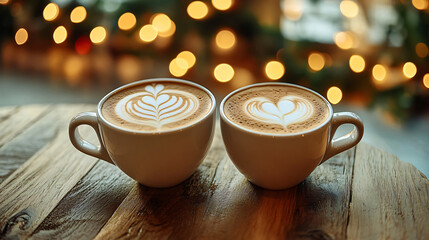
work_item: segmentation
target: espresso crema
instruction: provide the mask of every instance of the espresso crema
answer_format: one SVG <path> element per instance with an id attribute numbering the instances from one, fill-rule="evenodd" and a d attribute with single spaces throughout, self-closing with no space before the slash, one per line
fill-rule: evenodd
<path id="1" fill-rule="evenodd" d="M 326 102 L 319 96 L 309 91 L 296 87 L 284 85 L 263 85 L 245 89 L 234 94 L 227 99 L 224 104 L 224 112 L 227 118 L 236 124 L 244 128 L 255 131 L 265 133 L 283 134 L 304 132 L 312 129 L 322 124 L 328 119 L 330 112 Z"/>
<path id="2" fill-rule="evenodd" d="M 103 116 L 108 122 L 125 129 L 141 131 L 154 131 L 171 130 L 192 124 L 207 115 L 212 106 L 212 102 L 211 98 L 205 91 L 193 86 L 176 82 L 156 82 L 132 86 L 120 91 L 111 96 L 103 103 L 101 111 Z"/>

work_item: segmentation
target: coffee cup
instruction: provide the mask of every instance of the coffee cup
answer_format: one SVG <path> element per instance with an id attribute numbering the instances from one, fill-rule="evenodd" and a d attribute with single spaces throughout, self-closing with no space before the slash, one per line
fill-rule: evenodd
<path id="1" fill-rule="evenodd" d="M 309 89 L 296 85 L 284 83 L 261 83 L 246 86 L 232 92 L 224 98 L 220 105 L 220 113 L 222 137 L 229 157 L 237 168 L 248 180 L 254 184 L 267 189 L 285 189 L 296 185 L 305 180 L 316 167 L 331 157 L 356 145 L 362 138 L 364 129 L 363 122 L 356 114 L 349 112 L 333 113 L 332 107 L 328 101 L 317 93 Z M 333 137 L 338 127 L 344 124 L 351 124 L 355 126 L 350 133 L 334 139 Z"/>
<path id="2" fill-rule="evenodd" d="M 69 127 L 69 136 L 72 143 L 77 149 L 84 153 L 116 165 L 126 174 L 140 183 L 150 187 L 169 187 L 180 183 L 192 175 L 204 158 L 209 148 L 213 138 L 216 102 L 212 93 L 205 88 L 195 83 L 184 80 L 165 78 L 138 81 L 118 88 L 107 94 L 98 104 L 97 111 L 81 113 L 71 120 Z M 101 146 L 96 146 L 83 139 L 77 130 L 80 125 L 88 125 L 94 128 Z"/>

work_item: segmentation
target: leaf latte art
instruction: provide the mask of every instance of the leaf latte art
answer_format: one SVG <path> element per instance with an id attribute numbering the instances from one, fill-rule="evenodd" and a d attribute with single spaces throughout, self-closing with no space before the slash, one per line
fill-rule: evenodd
<path id="1" fill-rule="evenodd" d="M 182 120 L 190 116 L 197 111 L 199 104 L 197 97 L 190 93 L 182 90 L 174 89 L 165 89 L 164 85 L 160 84 L 153 84 L 145 86 L 144 91 L 131 94 L 125 97 L 118 102 L 115 108 L 115 111 L 118 116 L 125 121 L 136 124 L 151 126 L 157 129 L 161 129 L 164 125 Z"/>
<path id="2" fill-rule="evenodd" d="M 252 98 L 245 102 L 243 111 L 249 116 L 254 119 L 264 123 L 277 124 L 283 126 L 284 129 L 287 129 L 288 125 L 299 122 L 306 121 L 313 115 L 314 109 L 313 105 L 307 99 L 296 96 L 284 96 L 275 104 L 270 100 L 264 97 L 256 97 Z"/>

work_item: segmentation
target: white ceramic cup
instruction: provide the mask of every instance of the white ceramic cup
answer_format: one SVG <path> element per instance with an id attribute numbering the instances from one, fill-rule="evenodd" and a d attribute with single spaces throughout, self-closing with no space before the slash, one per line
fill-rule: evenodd
<path id="1" fill-rule="evenodd" d="M 224 143 L 228 154 L 230 158 L 239 171 L 251 182 L 261 187 L 275 190 L 288 188 L 296 185 L 306 179 L 317 166 L 331 157 L 356 145 L 362 139 L 364 128 L 362 120 L 356 114 L 349 112 L 333 113 L 332 107 L 328 101 L 317 93 L 311 90 L 297 85 L 282 83 L 262 83 L 250 85 L 236 90 L 232 92 L 224 98 L 220 105 L 221 130 Z M 260 86 L 292 86 L 302 89 L 318 96 L 326 103 L 326 107 L 329 111 L 328 119 L 317 127 L 307 131 L 289 134 L 275 134 L 259 132 L 250 130 L 238 125 L 226 117 L 224 110 L 224 105 L 227 99 L 238 92 L 246 89 Z M 351 132 L 339 138 L 333 139 L 336 129 L 343 124 L 353 124 L 354 128 Z"/>
<path id="2" fill-rule="evenodd" d="M 82 152 L 116 165 L 126 174 L 140 183 L 150 187 L 169 187 L 180 183 L 192 175 L 204 158 L 212 142 L 214 130 L 216 101 L 212 93 L 204 87 L 189 81 L 167 78 L 151 79 L 134 82 L 116 89 L 108 94 L 98 103 L 97 112 L 87 112 L 81 113 L 71 120 L 69 127 L 69 136 L 73 145 Z M 101 112 L 103 104 L 108 98 L 121 90 L 143 84 L 164 82 L 175 82 L 195 87 L 207 93 L 211 97 L 212 105 L 208 113 L 199 120 L 188 125 L 176 129 L 153 132 L 147 132 L 125 129 L 112 124 L 105 119 Z M 94 128 L 100 142 L 100 146 L 96 146 L 83 139 L 77 130 L 78 126 L 86 124 Z"/>

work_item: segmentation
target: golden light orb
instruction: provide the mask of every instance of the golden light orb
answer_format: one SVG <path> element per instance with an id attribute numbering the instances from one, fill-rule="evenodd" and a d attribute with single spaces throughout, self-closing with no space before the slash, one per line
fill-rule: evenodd
<path id="1" fill-rule="evenodd" d="M 429 50 L 426 44 L 421 42 L 417 44 L 415 48 L 416 54 L 421 58 L 423 58 L 427 56 L 429 52 Z"/>
<path id="2" fill-rule="evenodd" d="M 97 44 L 101 44 L 105 39 L 107 35 L 107 32 L 105 28 L 101 26 L 96 26 L 90 33 L 90 39 L 92 43 Z"/>
<path id="3" fill-rule="evenodd" d="M 231 65 L 224 63 L 217 65 L 214 70 L 214 76 L 218 82 L 228 82 L 233 78 L 235 73 L 233 68 Z"/>
<path id="4" fill-rule="evenodd" d="M 302 16 L 303 12 L 303 2 L 300 0 L 284 0 L 284 2 L 283 13 L 286 18 L 290 20 L 295 21 L 299 20 Z"/>
<path id="5" fill-rule="evenodd" d="M 148 25 L 145 25 L 140 29 L 139 34 L 140 39 L 144 42 L 151 42 L 155 40 L 158 34 L 158 33 L 157 29 L 152 26 L 151 24 L 146 24 Z"/>
<path id="6" fill-rule="evenodd" d="M 429 89 L 429 73 L 426 73 L 423 78 L 423 83 L 425 87 Z"/>
<path id="7" fill-rule="evenodd" d="M 308 64 L 310 68 L 314 71 L 320 71 L 325 65 L 325 59 L 323 55 L 319 53 L 311 53 L 308 58 Z"/>
<path id="8" fill-rule="evenodd" d="M 386 69 L 383 65 L 379 64 L 377 64 L 373 67 L 372 72 L 373 78 L 378 81 L 380 81 L 380 82 L 385 80 L 387 73 Z"/>
<path id="9" fill-rule="evenodd" d="M 188 68 L 192 68 L 194 65 L 196 61 L 196 57 L 195 56 L 192 52 L 188 51 L 181 51 L 177 56 L 177 58 L 184 59 L 187 63 Z"/>
<path id="10" fill-rule="evenodd" d="M 15 35 L 15 40 L 18 46 L 19 45 L 23 45 L 28 39 L 28 33 L 26 29 L 22 28 L 21 28 L 19 29 L 18 29 Z"/>
<path id="11" fill-rule="evenodd" d="M 124 31 L 132 29 L 136 24 L 136 18 L 134 14 L 130 12 L 126 12 L 119 17 L 118 21 L 118 25 L 119 29 L 124 30 Z"/>
<path id="12" fill-rule="evenodd" d="M 343 0 L 340 4 L 340 10 L 343 15 L 348 18 L 353 18 L 357 16 L 359 12 L 359 7 L 356 2 L 349 0 Z"/>
<path id="13" fill-rule="evenodd" d="M 332 104 L 336 104 L 340 102 L 342 98 L 343 95 L 341 89 L 335 86 L 331 87 L 330 87 L 327 92 L 327 97 L 330 103 L 331 102 Z"/>
<path id="14" fill-rule="evenodd" d="M 165 14 L 161 13 L 157 13 L 153 18 L 151 22 L 153 27 L 155 27 L 158 31 L 159 32 L 167 32 L 171 27 L 172 22 L 170 18 Z"/>
<path id="15" fill-rule="evenodd" d="M 342 49 L 349 49 L 353 47 L 354 45 L 354 40 L 353 35 L 347 32 L 337 32 L 334 37 L 334 41 L 337 46 Z"/>
<path id="16" fill-rule="evenodd" d="M 77 6 L 79 7 L 74 8 L 71 13 L 70 16 L 71 22 L 76 23 L 80 23 L 84 21 L 86 19 L 87 13 L 86 8 L 82 6 Z"/>
<path id="17" fill-rule="evenodd" d="M 362 72 L 365 68 L 366 63 L 363 57 L 359 55 L 352 55 L 349 60 L 349 65 L 352 71 L 356 73 L 358 73 Z"/>
<path id="18" fill-rule="evenodd" d="M 191 18 L 199 20 L 202 19 L 207 16 L 208 12 L 208 5 L 201 1 L 194 1 L 189 4 L 187 8 L 187 12 L 188 14 Z"/>
<path id="19" fill-rule="evenodd" d="M 228 49 L 232 48 L 235 44 L 236 40 L 235 34 L 232 31 L 225 29 L 223 30 L 222 30 L 217 33 L 215 38 L 216 44 L 219 48 L 224 49 Z"/>
<path id="20" fill-rule="evenodd" d="M 53 34 L 53 38 L 56 44 L 59 44 L 64 42 L 67 38 L 67 31 L 65 27 L 64 26 L 60 26 L 56 28 Z"/>
<path id="21" fill-rule="evenodd" d="M 53 3 L 49 3 L 44 9 L 43 12 L 43 16 L 46 21 L 52 21 L 56 19 L 59 14 L 59 8 L 57 4 Z"/>
<path id="22" fill-rule="evenodd" d="M 187 62 L 185 59 L 181 58 L 176 58 L 172 60 L 169 65 L 169 70 L 172 75 L 176 77 L 180 77 L 186 74 L 187 71 L 189 67 Z"/>
<path id="23" fill-rule="evenodd" d="M 7 5 L 9 2 L 9 0 L 0 0 L 0 5 Z"/>
<path id="24" fill-rule="evenodd" d="M 173 35 L 174 34 L 176 30 L 176 26 L 174 22 L 172 20 L 170 26 L 170 27 L 167 31 L 163 32 L 158 32 L 158 36 L 163 37 L 169 37 Z"/>
<path id="25" fill-rule="evenodd" d="M 265 72 L 268 78 L 272 80 L 277 80 L 284 76 L 285 71 L 285 67 L 284 66 L 281 62 L 277 61 L 271 61 L 267 63 L 265 67 Z"/>
<path id="26" fill-rule="evenodd" d="M 415 64 L 411 62 L 408 62 L 403 65 L 403 73 L 406 78 L 412 78 L 416 75 L 417 71 L 417 68 Z"/>
<path id="27" fill-rule="evenodd" d="M 428 5 L 428 0 L 412 0 L 412 4 L 415 8 L 419 10 L 423 10 L 427 9 Z"/>
<path id="28" fill-rule="evenodd" d="M 233 3 L 233 1 L 231 0 L 213 0 L 211 1 L 213 6 L 218 10 L 224 11 L 230 9 Z"/>

